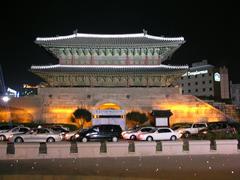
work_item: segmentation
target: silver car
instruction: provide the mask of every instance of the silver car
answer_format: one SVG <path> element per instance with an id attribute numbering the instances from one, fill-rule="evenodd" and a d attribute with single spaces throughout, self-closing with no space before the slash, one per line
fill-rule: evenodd
<path id="1" fill-rule="evenodd" d="M 17 126 L 19 127 L 15 127 L 5 132 L 0 133 L 0 141 L 4 141 L 9 139 L 9 137 L 14 135 L 23 134 L 29 131 L 30 129 L 30 128 L 22 126 Z"/>
<path id="2" fill-rule="evenodd" d="M 33 129 L 24 134 L 16 135 L 14 135 L 10 136 L 9 141 L 12 142 L 20 143 L 25 142 L 50 142 L 61 141 L 62 139 L 62 135 L 53 131 L 53 130 L 46 128 L 36 128 L 38 129 Z"/>

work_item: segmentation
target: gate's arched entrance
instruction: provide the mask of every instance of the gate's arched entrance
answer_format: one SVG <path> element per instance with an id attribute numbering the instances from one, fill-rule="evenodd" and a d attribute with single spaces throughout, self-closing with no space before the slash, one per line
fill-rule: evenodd
<path id="1" fill-rule="evenodd" d="M 105 103 L 104 103 L 98 106 L 100 107 L 97 109 L 102 110 L 108 110 L 106 109 L 111 110 L 120 110 L 121 108 L 118 104 L 109 102 Z"/>
<path id="2" fill-rule="evenodd" d="M 126 124 L 125 119 L 125 110 L 122 110 L 120 106 L 118 104 L 111 102 L 105 102 L 103 103 L 98 105 L 95 110 L 92 110 L 93 117 L 92 122 L 93 125 L 102 124 L 116 124 L 121 126 L 123 130 L 124 129 L 125 129 Z"/>

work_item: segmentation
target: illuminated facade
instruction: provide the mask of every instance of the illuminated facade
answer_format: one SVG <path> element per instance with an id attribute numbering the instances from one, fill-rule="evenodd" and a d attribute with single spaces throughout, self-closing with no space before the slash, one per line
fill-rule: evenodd
<path id="1" fill-rule="evenodd" d="M 113 35 L 84 34 L 74 33 L 73 35 L 52 37 L 48 38 L 37 38 L 35 43 L 44 48 L 60 61 L 58 64 L 52 65 L 32 66 L 30 71 L 39 76 L 45 81 L 45 87 L 38 88 L 38 95 L 21 97 L 19 100 L 14 99 L 10 101 L 11 106 L 17 106 L 21 107 L 31 114 L 34 121 L 39 120 L 50 123 L 70 123 L 73 112 L 79 107 L 86 108 L 92 112 L 93 116 L 92 123 L 95 124 L 109 123 L 120 124 L 124 130 L 125 126 L 125 117 L 126 113 L 131 111 L 150 112 L 154 109 L 170 110 L 174 113 L 170 118 L 170 124 L 180 122 L 211 121 L 215 121 L 226 118 L 221 112 L 213 107 L 191 95 L 182 95 L 178 86 L 178 82 L 182 75 L 187 72 L 189 66 L 174 66 L 161 64 L 170 56 L 185 42 L 183 37 L 173 38 L 160 37 L 148 35 L 146 31 L 143 33 L 135 34 Z"/>
<path id="2" fill-rule="evenodd" d="M 144 33 L 135 34 L 113 35 L 82 34 L 76 33 L 69 36 L 62 36 L 47 38 L 37 38 L 35 42 L 50 52 L 59 59 L 59 64 L 47 66 L 32 66 L 31 71 L 44 79 L 49 88 L 45 90 L 52 88 L 68 88 L 68 92 L 72 88 L 80 88 L 84 91 L 88 88 L 88 93 L 79 104 L 77 105 L 86 106 L 90 106 L 94 117 L 93 124 L 102 123 L 115 123 L 120 122 L 121 126 L 124 127 L 123 123 L 125 112 L 131 108 L 125 106 L 120 108 L 119 104 L 124 101 L 118 98 L 120 97 L 132 101 L 136 101 L 130 91 L 137 94 L 137 88 L 143 88 L 143 91 L 152 88 L 157 88 L 175 87 L 180 76 L 186 72 L 187 66 L 177 66 L 163 65 L 162 63 L 178 49 L 184 42 L 184 38 L 180 37 L 176 38 L 170 38 L 153 36 L 149 35 L 144 30 Z M 104 103 L 98 105 L 93 105 L 90 101 L 96 97 L 97 92 L 101 97 L 97 100 Z M 109 92 L 105 97 L 105 92 L 100 92 L 102 88 L 107 88 Z M 116 88 L 121 88 L 121 91 L 116 91 Z M 136 108 L 140 105 L 137 105 L 133 108 Z M 41 89 L 40 93 L 45 89 Z M 62 93 L 57 93 L 61 96 Z M 141 94 L 144 92 L 139 92 Z"/>
<path id="3" fill-rule="evenodd" d="M 35 42 L 53 54 L 57 58 L 59 59 L 59 64 L 47 66 L 32 66 L 31 71 L 41 77 L 47 82 L 49 87 L 162 87 L 175 86 L 178 78 L 185 72 L 186 72 L 187 66 L 171 66 L 162 64 L 166 59 L 184 43 L 184 38 L 170 38 L 151 36 L 145 32 L 138 34 L 110 35 L 84 34 L 80 34 L 76 33 L 72 35 L 47 38 L 37 38 Z"/>

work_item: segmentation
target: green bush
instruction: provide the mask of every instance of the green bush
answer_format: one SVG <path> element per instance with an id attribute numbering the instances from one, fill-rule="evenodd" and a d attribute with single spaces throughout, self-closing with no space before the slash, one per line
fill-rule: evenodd
<path id="1" fill-rule="evenodd" d="M 126 114 L 126 119 L 130 121 L 135 121 L 139 123 L 137 124 L 142 124 L 146 122 L 148 119 L 147 115 L 144 113 L 139 112 L 135 111 L 133 111 Z"/>

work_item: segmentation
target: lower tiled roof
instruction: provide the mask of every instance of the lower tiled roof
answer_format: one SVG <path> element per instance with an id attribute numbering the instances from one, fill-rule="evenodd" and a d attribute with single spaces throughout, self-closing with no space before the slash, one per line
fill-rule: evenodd
<path id="1" fill-rule="evenodd" d="M 148 65 L 139 65 L 141 66 L 133 65 L 118 66 L 106 65 L 101 65 L 97 66 L 89 65 L 63 65 L 57 64 L 59 65 L 41 66 L 32 66 L 31 69 L 32 72 L 62 72 L 77 73 L 75 72 L 84 73 L 167 73 L 183 71 L 187 71 L 188 67 L 189 66 L 179 66 L 159 65 L 152 66 Z"/>

